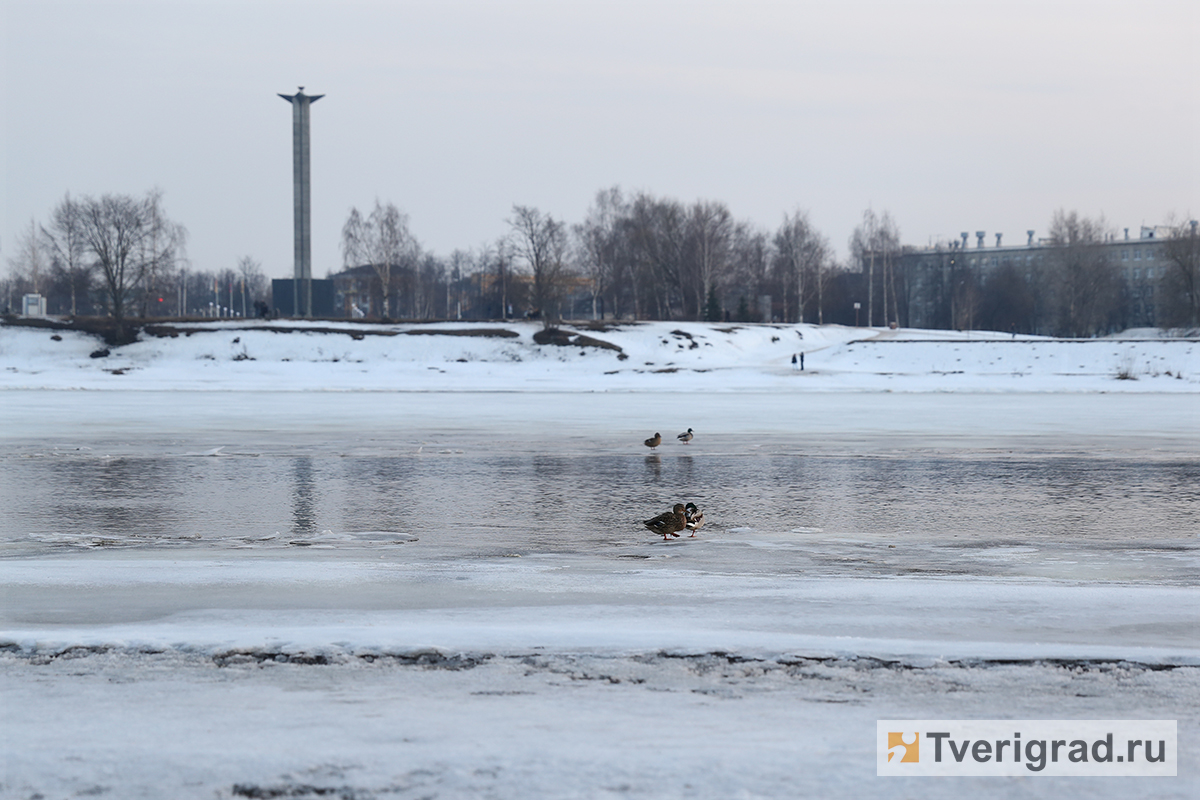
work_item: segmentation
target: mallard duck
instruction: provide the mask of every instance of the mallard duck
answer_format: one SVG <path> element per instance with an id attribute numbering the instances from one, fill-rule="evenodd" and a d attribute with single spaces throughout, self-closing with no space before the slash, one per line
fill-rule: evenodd
<path id="1" fill-rule="evenodd" d="M 656 432 L 653 437 L 644 440 L 644 445 L 652 449 L 657 448 L 661 444 L 662 438 L 660 433 Z"/>
<path id="2" fill-rule="evenodd" d="M 679 434 L 677 437 L 682 443 L 687 444 L 694 436 L 693 430 L 689 427 L 686 432 Z"/>
<path id="3" fill-rule="evenodd" d="M 694 503 L 688 502 L 685 507 L 685 527 L 692 531 L 691 536 L 695 537 L 695 531 L 702 527 L 704 523 L 704 515 Z"/>
<path id="4" fill-rule="evenodd" d="M 646 528 L 656 533 L 662 534 L 665 540 L 671 537 L 679 538 L 679 533 L 687 526 L 687 519 L 684 505 L 677 503 L 671 512 L 664 513 L 643 522 Z"/>

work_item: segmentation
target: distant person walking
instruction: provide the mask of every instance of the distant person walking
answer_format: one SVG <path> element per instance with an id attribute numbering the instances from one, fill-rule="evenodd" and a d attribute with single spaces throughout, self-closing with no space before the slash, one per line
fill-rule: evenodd
<path id="1" fill-rule="evenodd" d="M 798 369 L 798 364 L 797 355 L 793 354 L 791 361 L 792 367 L 794 371 Z"/>
<path id="2" fill-rule="evenodd" d="M 799 365 L 800 371 L 804 371 L 804 354 L 802 351 L 799 355 Z"/>

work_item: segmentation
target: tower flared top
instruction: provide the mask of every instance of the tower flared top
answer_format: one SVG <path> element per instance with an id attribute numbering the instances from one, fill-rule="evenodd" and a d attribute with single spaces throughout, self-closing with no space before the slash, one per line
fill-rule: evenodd
<path id="1" fill-rule="evenodd" d="M 297 94 L 293 95 L 288 95 L 280 93 L 278 96 L 293 103 L 298 100 L 307 99 L 310 104 L 323 97 L 325 95 L 305 95 L 303 91 L 304 87 L 299 85 Z"/>

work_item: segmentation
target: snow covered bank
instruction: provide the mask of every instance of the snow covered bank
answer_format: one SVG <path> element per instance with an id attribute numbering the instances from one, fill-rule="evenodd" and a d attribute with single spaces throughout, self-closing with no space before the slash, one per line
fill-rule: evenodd
<path id="1" fill-rule="evenodd" d="M 658 390 L 725 392 L 756 390 L 796 392 L 846 391 L 1145 392 L 1200 392 L 1200 343 L 1190 339 L 1062 340 L 971 332 L 866 329 L 807 325 L 766 325 L 651 322 L 565 329 L 564 344 L 537 344 L 533 338 L 542 330 L 537 323 L 396 325 L 246 321 L 184 324 L 143 333 L 138 343 L 111 349 L 85 333 L 0 326 L 0 389 L 215 389 L 225 391 L 535 391 L 549 389 L 578 392 Z M 791 359 L 804 354 L 803 372 Z M 107 357 L 89 357 L 107 349 Z"/>

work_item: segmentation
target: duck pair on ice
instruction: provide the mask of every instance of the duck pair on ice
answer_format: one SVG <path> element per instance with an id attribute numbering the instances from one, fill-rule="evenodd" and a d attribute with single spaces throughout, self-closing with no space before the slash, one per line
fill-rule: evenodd
<path id="1" fill-rule="evenodd" d="M 704 525 L 704 515 L 694 503 L 690 502 L 686 504 L 676 503 L 672 510 L 642 522 L 646 528 L 664 536 L 664 541 L 671 537 L 678 538 L 682 530 L 692 530 L 691 537 L 695 537 L 695 531 Z"/>
<path id="2" fill-rule="evenodd" d="M 660 433 L 656 432 L 653 437 L 644 440 L 644 445 L 652 449 L 658 448 L 662 441 L 662 437 Z M 677 439 L 686 444 L 694 438 L 694 434 L 692 429 L 688 427 L 687 431 L 678 435 Z"/>

